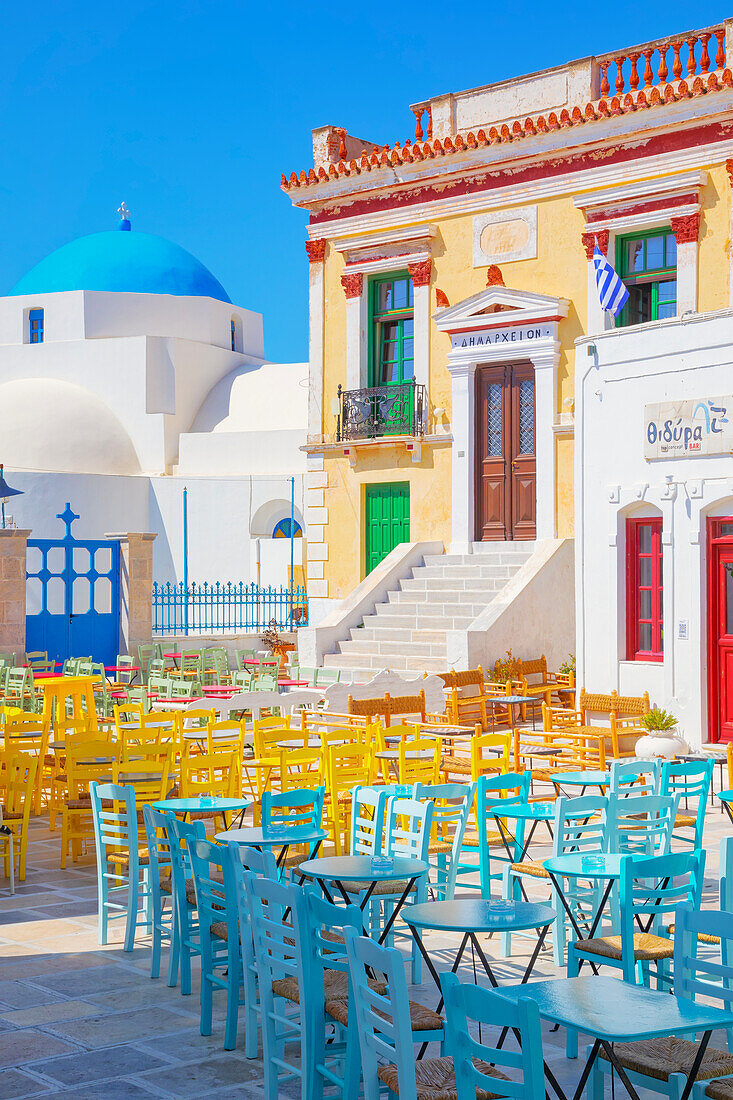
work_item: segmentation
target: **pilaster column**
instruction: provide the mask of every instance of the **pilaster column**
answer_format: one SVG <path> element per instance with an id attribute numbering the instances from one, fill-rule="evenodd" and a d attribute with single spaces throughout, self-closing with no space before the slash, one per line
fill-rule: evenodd
<path id="1" fill-rule="evenodd" d="M 430 353 L 430 286 L 432 271 L 432 259 L 409 264 L 408 269 L 413 285 L 414 309 L 414 374 L 415 382 L 425 386 L 429 395 Z M 429 412 L 429 396 L 425 406 L 425 427 L 427 427 Z"/>
<path id="2" fill-rule="evenodd" d="M 582 236 L 582 243 L 585 250 L 588 262 L 587 287 L 587 323 L 586 330 L 588 335 L 603 332 L 609 325 L 610 318 L 601 306 L 597 288 L 593 258 L 594 250 L 596 241 L 601 252 L 607 259 L 610 245 L 610 234 L 608 229 L 599 229 L 594 231 L 583 231 Z"/>
<path id="3" fill-rule="evenodd" d="M 451 375 L 452 391 L 452 410 L 451 414 L 453 438 L 452 455 L 452 536 L 451 553 L 469 553 L 475 536 L 474 488 L 475 484 L 474 459 L 475 381 L 476 362 L 447 365 Z"/>
<path id="4" fill-rule="evenodd" d="M 309 263 L 309 388 L 308 411 L 308 437 L 309 441 L 320 440 L 324 432 L 323 398 L 324 376 L 324 276 L 325 240 L 306 240 L 305 245 Z"/>
<path id="5" fill-rule="evenodd" d="M 362 348 L 364 324 L 363 319 L 365 308 L 363 289 L 363 277 L 361 272 L 349 272 L 341 276 L 341 281 L 346 297 L 346 390 L 358 389 L 362 387 Z"/>
<path id="6" fill-rule="evenodd" d="M 729 227 L 730 239 L 733 240 L 733 159 L 728 159 L 725 163 L 729 181 Z M 729 263 L 729 304 L 733 308 L 733 250 L 732 248 Z M 729 31 L 733 34 L 733 25 Z"/>
<path id="7" fill-rule="evenodd" d="M 553 426 L 557 413 L 557 367 L 559 359 L 559 343 L 556 342 L 555 354 L 531 355 L 535 376 L 535 446 L 536 468 L 536 527 L 538 539 L 554 538 L 556 533 L 556 447 Z"/>
<path id="8" fill-rule="evenodd" d="M 698 244 L 700 217 L 699 212 L 688 216 L 672 217 L 670 223 L 677 242 L 677 313 L 680 317 L 687 312 L 697 312 L 697 276 Z"/>
<path id="9" fill-rule="evenodd" d="M 27 541 L 31 531 L 15 529 L 0 529 L 0 651 L 17 653 L 20 660 L 25 652 L 26 644 L 26 571 Z"/>
<path id="10" fill-rule="evenodd" d="M 134 654 L 138 645 L 149 643 L 152 637 L 152 624 L 153 542 L 157 536 L 153 533 L 108 533 L 104 537 L 120 543 L 120 652 Z"/>

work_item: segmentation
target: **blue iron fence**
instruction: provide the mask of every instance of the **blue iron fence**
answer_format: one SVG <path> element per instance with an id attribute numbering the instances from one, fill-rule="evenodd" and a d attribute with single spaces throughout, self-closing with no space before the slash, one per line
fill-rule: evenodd
<path id="1" fill-rule="evenodd" d="M 239 583 L 189 583 L 187 590 L 183 582 L 161 584 L 153 582 L 153 632 L 160 634 L 189 633 L 232 633 L 265 630 L 275 620 L 277 629 L 288 630 L 308 624 L 308 607 L 306 589 L 302 587 L 291 588 Z"/>

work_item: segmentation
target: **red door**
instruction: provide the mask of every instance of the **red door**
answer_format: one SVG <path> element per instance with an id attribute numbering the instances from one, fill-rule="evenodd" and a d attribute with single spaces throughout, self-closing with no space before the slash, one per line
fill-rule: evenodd
<path id="1" fill-rule="evenodd" d="M 709 634 L 708 657 L 709 691 L 709 736 L 711 741 L 733 741 L 733 518 L 709 518 L 708 523 L 708 613 Z"/>
<path id="2" fill-rule="evenodd" d="M 483 368 L 476 373 L 476 537 L 479 541 L 502 540 L 530 540 L 536 537 L 535 391 L 533 366 L 526 363 Z"/>

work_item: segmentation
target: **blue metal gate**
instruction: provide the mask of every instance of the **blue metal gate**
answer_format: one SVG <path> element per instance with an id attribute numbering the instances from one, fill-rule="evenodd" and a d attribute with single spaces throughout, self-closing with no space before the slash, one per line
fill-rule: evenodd
<path id="1" fill-rule="evenodd" d="M 115 663 L 118 650 L 120 597 L 119 543 L 114 541 L 76 540 L 70 528 L 78 517 L 67 502 L 64 511 L 57 516 L 66 527 L 64 538 L 29 540 L 27 562 L 26 650 L 31 651 L 47 651 L 50 659 L 62 661 L 71 656 L 92 656 L 94 660 L 110 666 Z"/>

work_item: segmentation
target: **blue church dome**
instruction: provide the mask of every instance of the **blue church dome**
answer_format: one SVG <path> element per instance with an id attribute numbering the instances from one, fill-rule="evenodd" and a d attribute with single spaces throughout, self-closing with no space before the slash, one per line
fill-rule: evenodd
<path id="1" fill-rule="evenodd" d="M 113 230 L 81 237 L 57 249 L 31 269 L 12 289 L 11 295 L 25 295 L 80 290 L 206 297 L 229 303 L 231 300 L 220 283 L 206 267 L 182 247 L 158 236 L 138 232 Z M 121 221 L 120 229 L 129 230 L 129 222 Z"/>

